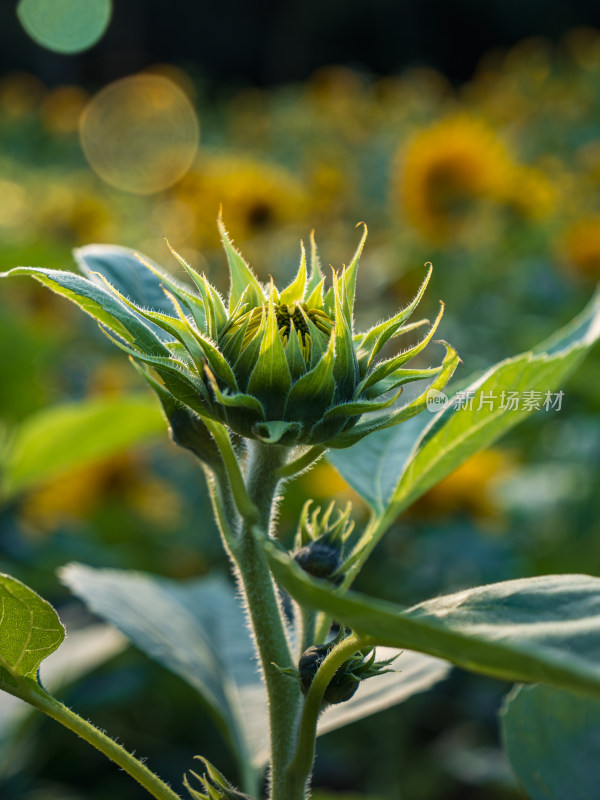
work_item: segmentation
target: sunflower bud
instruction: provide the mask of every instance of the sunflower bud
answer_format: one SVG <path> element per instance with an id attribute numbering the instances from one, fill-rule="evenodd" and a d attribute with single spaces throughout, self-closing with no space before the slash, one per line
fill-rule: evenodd
<path id="1" fill-rule="evenodd" d="M 392 317 L 361 333 L 354 331 L 354 306 L 357 268 L 366 237 L 366 228 L 350 264 L 332 275 L 331 285 L 326 289 L 315 242 L 311 236 L 310 273 L 303 244 L 297 276 L 283 289 L 261 284 L 233 244 L 220 218 L 218 223 L 230 270 L 230 292 L 226 303 L 208 280 L 172 251 L 192 281 L 193 289 L 176 281 L 169 274 L 139 255 L 139 264 L 121 248 L 107 247 L 102 250 L 104 266 L 117 258 L 118 270 L 147 268 L 153 275 L 148 281 L 161 281 L 165 297 L 156 292 L 146 298 L 155 306 L 146 307 L 125 296 L 102 274 L 94 271 L 97 259 L 77 253 L 86 277 L 63 271 L 21 267 L 4 274 L 29 274 L 68 297 L 94 316 L 110 339 L 155 378 L 155 382 L 193 414 L 188 420 L 203 419 L 221 422 L 238 436 L 290 447 L 301 446 L 348 447 L 370 433 L 402 422 L 425 408 L 427 391 L 405 406 L 392 409 L 406 383 L 432 378 L 430 388 L 441 390 L 458 364 L 458 356 L 448 344 L 443 364 L 422 370 L 405 366 L 431 342 L 442 317 L 443 306 L 422 341 L 383 361 L 376 360 L 381 349 L 392 339 L 429 323 L 425 320 L 406 323 L 422 298 L 431 274 L 431 267 L 412 303 Z"/>
<path id="2" fill-rule="evenodd" d="M 394 659 L 389 659 L 379 662 L 375 662 L 375 651 L 372 647 L 364 651 L 359 651 L 338 668 L 328 684 L 323 697 L 324 704 L 336 704 L 348 701 L 356 692 L 361 681 L 374 676 L 391 672 L 387 669 Z M 319 668 L 331 651 L 346 635 L 343 630 L 338 637 L 328 644 L 309 647 L 302 655 L 298 663 L 298 673 L 301 691 L 306 695 Z"/>
<path id="3" fill-rule="evenodd" d="M 312 576 L 331 580 L 336 586 L 342 581 L 344 570 L 344 550 L 355 524 L 350 519 L 351 503 L 348 503 L 344 511 L 338 510 L 335 519 L 333 514 L 335 506 L 334 500 L 321 515 L 320 506 L 310 512 L 312 501 L 308 500 L 303 508 L 295 541 L 296 549 L 293 557 L 300 567 Z"/>

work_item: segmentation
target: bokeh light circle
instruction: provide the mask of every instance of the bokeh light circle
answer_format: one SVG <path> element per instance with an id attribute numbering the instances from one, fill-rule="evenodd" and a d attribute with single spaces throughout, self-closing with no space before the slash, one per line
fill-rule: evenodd
<path id="1" fill-rule="evenodd" d="M 171 80 L 155 74 L 142 74 L 119 80 L 99 92 L 86 107 L 80 121 L 80 140 L 86 159 L 94 171 L 106 182 L 119 189 L 138 194 L 152 194 L 172 186 L 187 172 L 195 157 L 199 138 L 199 125 L 196 113 L 186 94 Z"/>
<path id="2" fill-rule="evenodd" d="M 33 40 L 40 45 L 53 51 L 66 54 L 84 51 L 94 45 L 103 35 L 110 21 L 112 10 L 112 0 L 18 0 L 17 15 L 24 29 Z"/>

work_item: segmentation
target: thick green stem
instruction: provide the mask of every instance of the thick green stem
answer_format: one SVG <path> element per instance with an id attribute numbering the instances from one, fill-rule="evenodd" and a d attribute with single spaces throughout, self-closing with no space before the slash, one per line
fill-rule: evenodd
<path id="1" fill-rule="evenodd" d="M 221 530 L 239 574 L 265 682 L 269 704 L 271 747 L 271 767 L 270 772 L 271 800 L 286 800 L 283 788 L 283 770 L 291 756 L 300 695 L 296 682 L 281 674 L 276 667 L 291 668 L 294 664 L 286 632 L 283 610 L 259 539 L 269 536 L 279 481 L 275 471 L 285 464 L 289 452 L 286 448 L 253 442 L 249 445 L 244 484 L 240 485 L 241 473 L 229 439 L 223 439 L 220 431 L 215 432 L 211 430 L 225 461 L 231 491 L 238 511 L 242 518 L 242 529 L 232 542 L 231 532 Z M 222 528 L 227 526 L 227 520 L 217 492 L 213 491 L 212 498 L 218 524 Z"/>
<path id="2" fill-rule="evenodd" d="M 80 717 L 46 692 L 41 686 L 35 684 L 20 696 L 30 704 L 75 733 L 104 754 L 143 786 L 151 795 L 159 800 L 182 800 L 180 796 L 141 762 L 116 742 L 89 722 Z"/>
<path id="3" fill-rule="evenodd" d="M 299 624 L 299 644 L 298 659 L 303 654 L 305 650 L 312 646 L 315 642 L 315 627 L 317 614 L 314 610 L 299 606 L 297 617 Z"/>
<path id="4" fill-rule="evenodd" d="M 332 678 L 345 661 L 365 645 L 367 641 L 354 634 L 345 639 L 328 654 L 315 675 L 305 699 L 299 726 L 296 749 L 292 758 L 286 768 L 284 777 L 285 795 L 286 800 L 304 800 L 307 783 L 310 777 L 314 760 L 318 718 L 323 706 L 323 697 Z"/>
<path id="5" fill-rule="evenodd" d="M 285 462 L 290 451 L 286 448 L 254 442 L 250 442 L 246 470 L 246 487 L 251 503 L 258 509 L 259 521 L 258 527 L 246 519 L 239 545 L 233 555 L 239 570 L 268 694 L 271 744 L 270 800 L 287 800 L 283 788 L 283 770 L 291 756 L 294 740 L 294 731 L 300 697 L 298 686 L 275 667 L 289 668 L 295 666 L 287 637 L 283 611 L 259 538 L 270 534 L 279 481 L 276 472 Z"/>
<path id="6" fill-rule="evenodd" d="M 283 770 L 291 755 L 293 747 L 295 722 L 297 717 L 300 695 L 297 683 L 281 673 L 276 667 L 289 668 L 294 666 L 285 630 L 282 611 L 271 575 L 259 540 L 251 529 L 244 529 L 241 541 L 235 551 L 234 556 L 239 571 L 268 695 L 271 745 L 271 768 L 270 772 L 271 800 L 287 800 L 282 790 Z"/>
<path id="7" fill-rule="evenodd" d="M 249 497 L 252 503 L 258 510 L 259 515 L 258 519 L 260 527 L 266 532 L 270 534 L 277 494 L 277 490 L 280 479 L 278 472 L 284 467 L 290 450 L 282 446 L 265 444 L 257 441 L 250 441 L 248 448 L 248 462 L 246 466 L 246 486 Z"/>

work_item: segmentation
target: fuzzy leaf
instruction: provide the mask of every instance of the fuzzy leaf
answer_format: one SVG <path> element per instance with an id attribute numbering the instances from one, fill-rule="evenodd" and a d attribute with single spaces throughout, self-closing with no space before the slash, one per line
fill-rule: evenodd
<path id="1" fill-rule="evenodd" d="M 371 643 L 414 650 L 445 659 L 465 669 L 507 680 L 523 682 L 542 682 L 600 697 L 600 578 L 583 575 L 555 575 L 508 581 L 475 588 L 436 598 L 409 608 L 370 598 L 352 591 L 343 594 L 326 582 L 310 578 L 289 556 L 267 540 L 264 544 L 275 579 L 301 605 L 325 611 L 337 621 L 366 636 Z"/>
<path id="2" fill-rule="evenodd" d="M 296 330 L 293 321 L 291 321 L 290 334 L 288 341 L 285 347 L 285 353 L 291 376 L 293 382 L 297 381 L 300 377 L 306 373 L 306 362 L 302 352 L 300 339 L 301 335 L 300 331 Z"/>
<path id="3" fill-rule="evenodd" d="M 321 266 L 314 234 L 314 230 L 312 230 L 310 236 L 310 254 L 311 252 L 310 263 L 311 267 L 310 274 L 306 288 L 306 295 L 307 301 L 310 306 L 315 306 L 322 308 L 323 299 L 322 290 L 324 279 L 321 270 Z M 317 304 L 316 299 L 318 295 L 320 298 L 320 304 Z M 310 300 L 314 296 L 316 300 Z"/>
<path id="4" fill-rule="evenodd" d="M 358 368 L 349 320 L 346 317 L 338 287 L 338 283 L 334 276 L 335 325 L 334 329 L 336 350 L 333 371 L 336 387 L 336 393 L 335 398 L 337 402 L 344 402 L 350 400 L 356 387 L 358 375 Z"/>
<path id="5" fill-rule="evenodd" d="M 378 397 L 386 392 L 393 390 L 399 386 L 403 386 L 408 383 L 433 377 L 441 372 L 442 366 L 426 369 L 399 369 L 380 381 L 372 385 L 365 391 L 365 395 L 369 400 Z M 358 392 L 355 392 L 355 396 L 358 396 Z"/>
<path id="6" fill-rule="evenodd" d="M 98 273 L 106 278 L 108 282 L 138 306 L 172 315 L 172 306 L 162 290 L 163 281 L 157 274 L 161 269 L 147 257 L 140 255 L 146 262 L 152 263 L 157 272 L 152 273 L 130 249 L 116 245 L 90 244 L 73 250 L 73 255 L 82 273 L 94 283 L 98 283 Z"/>
<path id="7" fill-rule="evenodd" d="M 340 286 L 340 290 L 345 314 L 351 328 L 353 326 L 354 304 L 356 288 L 356 279 L 359 262 L 366 240 L 368 233 L 367 227 L 365 223 L 358 223 L 363 225 L 363 233 L 356 251 L 348 267 L 343 270 Z"/>
<path id="8" fill-rule="evenodd" d="M 441 342 L 446 348 L 446 354 L 442 363 L 442 367 L 439 373 L 426 390 L 414 400 L 406 405 L 402 406 L 391 412 L 363 422 L 361 421 L 350 430 L 342 432 L 331 443 L 331 447 L 344 448 L 352 446 L 366 436 L 378 431 L 398 425 L 421 413 L 427 406 L 427 400 L 431 391 L 441 391 L 452 376 L 460 360 L 455 350 L 445 342 Z"/>
<path id="9" fill-rule="evenodd" d="M 227 321 L 227 314 L 222 299 L 216 290 L 208 281 L 205 275 L 201 275 L 185 261 L 181 255 L 175 251 L 167 240 L 167 245 L 174 256 L 192 279 L 202 298 L 202 317 L 204 320 L 204 324 L 199 324 L 195 313 L 194 316 L 199 328 L 203 332 L 207 332 L 210 337 L 216 338 L 218 334 Z"/>
<path id="10" fill-rule="evenodd" d="M 28 681 L 37 682 L 37 672 L 42 661 L 59 647 L 65 637 L 65 630 L 51 605 L 23 583 L 6 574 L 0 574 L 0 689 L 21 697 L 21 690 L 26 687 Z"/>
<path id="11" fill-rule="evenodd" d="M 18 267 L 7 272 L 0 273 L 0 277 L 23 275 L 31 276 L 57 293 L 71 300 L 91 316 L 140 350 L 155 355 L 166 355 L 169 351 L 138 315 L 132 312 L 112 294 L 89 280 L 73 273 L 65 271 L 27 267 Z"/>
<path id="12" fill-rule="evenodd" d="M 120 452 L 135 444 L 144 442 L 167 430 L 159 406 L 151 395 L 141 394 L 89 400 L 78 403 L 63 404 L 40 411 L 23 422 L 13 438 L 3 464 L 3 497 L 10 497 L 56 478 L 67 472 Z"/>
<path id="13" fill-rule="evenodd" d="M 600 754 L 600 701 L 574 693 L 542 685 L 516 687 L 507 697 L 500 715 L 505 749 L 515 772 L 531 800 L 597 800 Z"/>
<path id="14" fill-rule="evenodd" d="M 387 360 L 378 363 L 356 389 L 356 393 L 359 394 L 367 390 L 379 382 L 394 374 L 398 369 L 425 349 L 425 348 L 431 341 L 441 321 L 444 311 L 444 304 L 442 303 L 438 314 L 427 335 L 416 345 Z"/>
<path id="15" fill-rule="evenodd" d="M 543 395 L 560 387 L 600 335 L 600 295 L 597 295 L 578 317 L 531 353 L 525 353 L 497 364 L 484 375 L 465 387 L 464 393 L 475 397 L 472 411 L 452 408 L 452 399 L 445 410 L 431 416 L 427 412 L 411 422 L 370 435 L 343 453 L 330 452 L 328 457 L 340 473 L 379 515 L 391 520 L 429 488 L 450 473 L 476 452 L 488 446 L 523 419 L 534 413 L 534 409 L 510 411 L 497 408 L 491 411 L 486 403 L 478 410 L 477 397 L 492 392 L 499 398 L 502 392 L 539 391 Z"/>

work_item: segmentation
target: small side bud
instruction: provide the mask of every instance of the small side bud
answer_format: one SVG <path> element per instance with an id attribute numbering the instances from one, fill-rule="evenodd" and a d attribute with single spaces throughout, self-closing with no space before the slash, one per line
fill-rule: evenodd
<path id="1" fill-rule="evenodd" d="M 297 549 L 293 556 L 297 564 L 309 574 L 315 577 L 330 580 L 337 585 L 343 580 L 343 571 L 344 546 L 354 527 L 354 523 L 350 520 L 351 504 L 349 503 L 344 510 L 337 510 L 337 516 L 333 514 L 335 506 L 333 501 L 322 514 L 320 506 L 310 512 L 312 501 L 308 501 L 303 508 L 295 541 Z"/>
<path id="2" fill-rule="evenodd" d="M 339 568 L 341 559 L 339 551 L 334 547 L 323 542 L 317 540 L 303 547 L 294 554 L 294 559 L 299 566 L 309 574 L 315 577 L 322 578 L 328 578 Z"/>
<path id="3" fill-rule="evenodd" d="M 375 650 L 371 647 L 356 653 L 348 659 L 340 666 L 331 679 L 325 691 L 323 698 L 323 704 L 338 704 L 350 700 L 356 692 L 361 681 L 371 677 L 393 671 L 388 669 L 395 658 L 375 662 Z M 308 692 L 315 676 L 325 659 L 334 648 L 345 636 L 345 632 L 341 631 L 339 636 L 328 644 L 312 646 L 303 653 L 298 663 L 298 674 L 301 690 L 305 696 Z"/>

